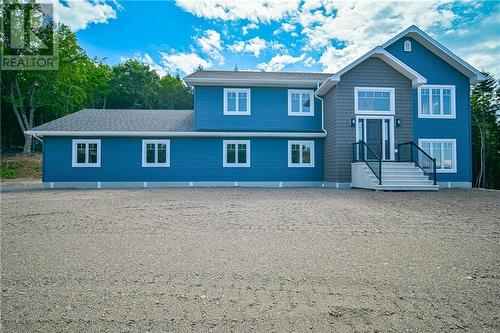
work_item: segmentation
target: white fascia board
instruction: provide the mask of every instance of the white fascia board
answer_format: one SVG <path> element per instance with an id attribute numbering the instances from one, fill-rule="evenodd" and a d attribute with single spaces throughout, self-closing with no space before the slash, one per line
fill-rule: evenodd
<path id="1" fill-rule="evenodd" d="M 395 36 L 382 45 L 384 49 L 405 36 L 408 36 L 414 39 L 425 47 L 469 78 L 471 83 L 484 80 L 487 78 L 478 70 L 455 54 L 450 50 L 423 31 L 416 26 L 413 25 Z"/>
<path id="2" fill-rule="evenodd" d="M 226 86 L 230 85 L 243 86 L 270 86 L 274 87 L 278 86 L 287 87 L 308 87 L 315 88 L 318 84 L 324 82 L 321 80 L 297 80 L 275 79 L 245 79 L 237 78 L 239 79 L 225 78 L 189 78 L 184 81 L 191 86 Z"/>
<path id="3" fill-rule="evenodd" d="M 201 132 L 203 131 L 195 132 L 143 132 L 121 131 L 35 131 L 32 130 L 24 132 L 28 135 L 45 136 L 57 136 L 80 137 L 87 137 L 91 136 L 96 137 L 258 137 L 281 138 L 324 138 L 327 133 L 319 132 Z"/>
<path id="4" fill-rule="evenodd" d="M 380 46 L 379 45 L 365 54 L 342 69 L 327 80 L 318 88 L 317 93 L 319 96 L 323 95 L 341 80 L 341 76 L 361 63 L 371 57 L 376 57 L 380 59 L 412 81 L 412 86 L 417 87 L 427 83 L 426 78 L 398 59 Z"/>
<path id="5" fill-rule="evenodd" d="M 337 84 L 340 80 L 337 76 L 333 76 L 324 81 L 316 91 L 316 95 L 319 96 L 324 96 L 331 88 Z"/>

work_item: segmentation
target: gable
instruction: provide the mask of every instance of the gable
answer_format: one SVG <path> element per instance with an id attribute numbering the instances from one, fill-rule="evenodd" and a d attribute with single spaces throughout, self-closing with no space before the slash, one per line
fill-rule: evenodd
<path id="1" fill-rule="evenodd" d="M 478 70 L 472 66 L 434 39 L 417 27 L 413 25 L 383 44 L 382 47 L 402 59 L 404 58 L 406 63 L 407 58 L 412 58 L 404 56 L 414 52 L 404 52 L 404 41 L 412 41 L 412 44 L 418 44 L 421 51 L 425 49 L 436 57 L 440 59 L 468 78 L 471 84 L 485 79 L 484 75 Z M 414 62 L 415 65 L 418 62 Z"/>
<path id="2" fill-rule="evenodd" d="M 416 70 L 424 75 L 428 79 L 428 83 L 441 84 L 446 84 L 452 81 L 469 81 L 469 77 L 446 61 L 441 58 L 413 38 L 409 37 L 403 37 L 386 47 L 387 51 Z M 404 51 L 404 44 L 407 40 L 411 42 L 411 52 Z"/>
<path id="3" fill-rule="evenodd" d="M 410 80 L 413 87 L 417 87 L 426 83 L 427 83 L 426 78 L 402 61 L 381 47 L 379 45 L 342 69 L 334 75 L 326 80 L 318 89 L 316 93 L 317 95 L 322 96 L 328 92 L 331 88 L 341 81 L 343 76 L 366 61 L 368 59 L 378 59 L 398 72 Z"/>

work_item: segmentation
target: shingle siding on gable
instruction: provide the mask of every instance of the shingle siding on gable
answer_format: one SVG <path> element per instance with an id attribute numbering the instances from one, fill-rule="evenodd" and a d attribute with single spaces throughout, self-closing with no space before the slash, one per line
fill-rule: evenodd
<path id="1" fill-rule="evenodd" d="M 251 115 L 223 115 L 223 91 L 224 87 L 211 87 L 199 86 L 195 88 L 195 98 L 194 102 L 195 114 L 195 130 L 236 131 L 242 130 L 249 131 L 284 131 L 317 132 L 321 131 L 321 101 L 315 97 L 314 116 L 288 116 L 288 88 L 278 88 L 256 87 L 251 88 Z M 231 86 L 225 88 L 239 88 Z"/>
<path id="2" fill-rule="evenodd" d="M 155 168 L 142 167 L 142 137 L 89 137 L 85 139 L 101 139 L 101 167 L 91 168 L 75 168 L 71 167 L 72 157 L 72 137 L 45 137 L 43 153 L 43 182 L 90 182 L 94 181 L 111 182 L 115 181 L 126 182 L 148 182 L 228 181 L 323 181 L 323 139 L 315 139 L 315 168 L 288 168 L 288 140 L 279 138 L 231 138 L 231 140 L 250 140 L 250 168 L 223 168 L 223 138 L 170 138 L 170 167 L 166 168 L 161 167 Z M 312 140 L 299 138 L 294 140 Z"/>
<path id="3" fill-rule="evenodd" d="M 413 115 L 414 127 L 413 138 L 416 143 L 419 138 L 453 139 L 457 139 L 457 173 L 442 173 L 438 174 L 438 181 L 454 181 L 471 182 L 471 123 L 470 100 L 470 83 L 468 78 L 412 38 L 402 38 L 387 47 L 387 51 L 397 57 L 422 75 L 427 78 L 428 84 L 447 85 L 455 85 L 456 92 L 456 119 L 438 119 L 418 118 L 418 110 L 417 89 L 413 89 Z M 405 40 L 410 40 L 412 43 L 412 52 L 404 52 L 403 45 Z"/>
<path id="4" fill-rule="evenodd" d="M 369 58 L 342 76 L 339 83 L 325 95 L 325 125 L 328 135 L 325 139 L 325 181 L 338 182 L 351 182 L 352 145 L 355 141 L 356 128 L 350 126 L 351 118 L 355 118 L 354 105 L 354 87 L 388 87 L 395 88 L 395 105 L 396 119 L 400 119 L 401 126 L 395 128 L 395 148 L 400 143 L 412 141 L 412 112 L 411 81 L 395 70 L 380 59 Z"/>

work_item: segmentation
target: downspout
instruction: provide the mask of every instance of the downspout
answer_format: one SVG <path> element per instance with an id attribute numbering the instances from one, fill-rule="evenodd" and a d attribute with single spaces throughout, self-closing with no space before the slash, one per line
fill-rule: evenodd
<path id="1" fill-rule="evenodd" d="M 314 96 L 317 98 L 321 100 L 322 106 L 322 130 L 327 136 L 327 132 L 324 126 L 324 102 L 323 98 L 318 96 L 316 93 L 320 86 L 319 82 L 318 84 L 317 82 L 317 88 L 315 92 L 314 91 Z"/>

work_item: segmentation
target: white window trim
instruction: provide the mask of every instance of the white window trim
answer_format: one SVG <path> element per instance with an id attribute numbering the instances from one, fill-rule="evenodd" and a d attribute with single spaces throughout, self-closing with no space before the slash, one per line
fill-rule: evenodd
<path id="1" fill-rule="evenodd" d="M 142 167 L 170 167 L 170 140 L 142 140 Z M 158 163 L 158 151 L 157 146 L 159 144 L 165 144 L 167 149 L 166 156 L 166 162 L 164 163 Z M 147 163 L 146 156 L 147 158 L 147 144 L 155 144 L 155 162 L 153 163 Z"/>
<path id="2" fill-rule="evenodd" d="M 223 167 L 250 167 L 250 140 L 223 140 Z M 235 144 L 236 146 L 236 150 L 235 155 L 236 163 L 227 163 L 227 145 L 229 144 Z M 238 156 L 237 145 L 239 144 L 246 144 L 247 147 L 246 152 L 246 163 L 238 163 Z"/>
<path id="3" fill-rule="evenodd" d="M 223 93 L 224 94 L 223 99 L 223 114 L 226 115 L 250 115 L 251 113 L 251 89 L 231 88 L 224 88 Z M 239 102 L 238 93 L 243 92 L 247 93 L 247 99 L 246 103 L 247 111 L 241 112 L 243 111 L 228 111 L 227 107 L 228 107 L 227 99 L 228 93 L 229 93 L 232 92 L 236 93 L 236 110 L 239 110 Z"/>
<path id="4" fill-rule="evenodd" d="M 288 167 L 314 167 L 315 165 L 315 141 L 311 140 L 309 141 L 288 141 Z M 303 163 L 302 160 L 302 145 L 305 144 L 310 144 L 311 148 L 311 163 Z M 300 158 L 301 162 L 299 163 L 292 163 L 292 149 L 291 149 L 293 144 L 299 144 L 301 147 Z"/>
<path id="5" fill-rule="evenodd" d="M 313 90 L 299 89 L 289 89 L 288 92 L 288 116 L 314 116 L 314 109 L 315 99 L 314 92 Z M 299 112 L 292 112 L 292 93 L 296 93 L 300 94 Z M 310 111 L 308 112 L 303 112 L 302 95 L 307 92 L 310 96 Z"/>
<path id="6" fill-rule="evenodd" d="M 427 118 L 456 119 L 456 102 L 455 85 L 423 85 L 419 87 L 417 92 L 418 96 L 418 118 Z M 451 89 L 451 115 L 442 115 L 443 109 L 443 97 L 442 90 L 445 89 Z M 440 98 L 440 110 L 441 114 L 437 115 L 432 114 L 432 89 L 441 89 Z M 423 89 L 429 89 L 429 114 L 423 114 L 422 111 L 421 90 Z"/>
<path id="7" fill-rule="evenodd" d="M 362 114 L 383 115 L 395 115 L 395 88 L 381 87 L 354 87 L 354 96 L 355 114 Z M 364 110 L 358 110 L 358 91 L 363 91 L 386 92 L 390 92 L 390 111 L 386 111 Z"/>
<path id="8" fill-rule="evenodd" d="M 97 139 L 72 139 L 72 167 L 101 167 L 101 140 Z M 77 145 L 82 143 L 86 143 L 85 159 L 86 163 L 77 163 Z M 97 144 L 97 163 L 88 163 L 89 153 L 89 148 L 88 144 Z"/>
<path id="9" fill-rule="evenodd" d="M 418 146 L 423 150 L 422 146 L 424 142 L 425 143 L 451 143 L 452 145 L 452 169 L 445 169 L 441 168 L 436 170 L 437 173 L 456 173 L 457 171 L 457 154 L 456 139 L 431 139 L 421 138 L 423 139 L 418 139 Z M 441 154 L 442 158 L 444 156 L 443 149 L 442 147 L 441 149 Z M 442 168 L 444 165 L 444 163 L 442 163 Z"/>
<path id="10" fill-rule="evenodd" d="M 412 50 L 412 44 L 410 40 L 406 40 L 405 42 L 404 40 L 404 51 L 407 52 L 411 52 Z"/>
<path id="11" fill-rule="evenodd" d="M 366 132 L 367 128 L 366 127 L 366 119 L 379 119 L 383 121 L 385 120 L 389 120 L 389 131 L 390 141 L 389 139 L 390 147 L 390 157 L 385 156 L 385 149 L 382 149 L 382 160 L 395 160 L 395 127 L 394 123 L 395 121 L 393 116 L 387 116 L 365 115 L 360 116 L 356 116 L 356 141 L 359 136 L 358 120 L 363 120 L 363 131 L 362 135 L 366 142 L 367 133 Z M 382 127 L 382 141 L 385 142 L 386 138 L 386 133 Z M 383 127 L 383 122 L 382 125 Z"/>

